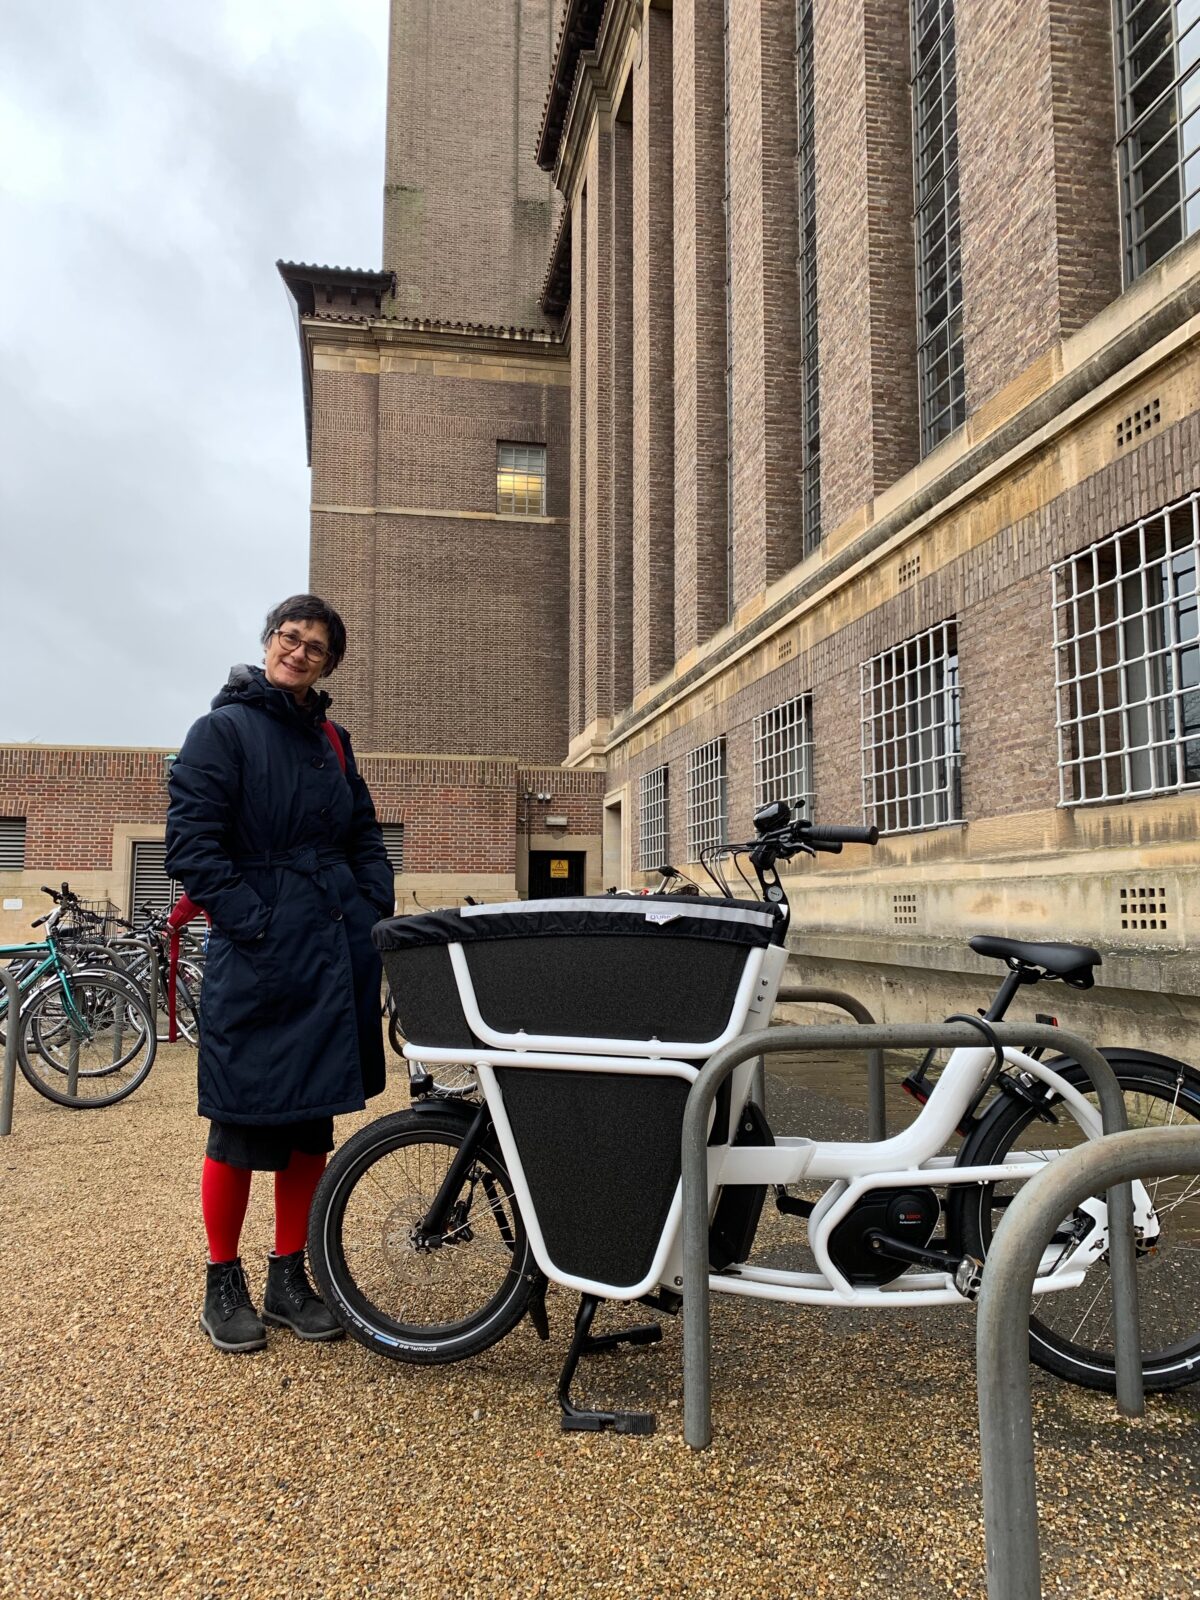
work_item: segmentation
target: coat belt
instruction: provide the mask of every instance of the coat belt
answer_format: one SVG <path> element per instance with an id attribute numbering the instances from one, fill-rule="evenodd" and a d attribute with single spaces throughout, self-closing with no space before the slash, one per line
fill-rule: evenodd
<path id="1" fill-rule="evenodd" d="M 266 852 L 259 856 L 234 857 L 233 864 L 239 870 L 256 870 L 278 868 L 295 871 L 308 876 L 315 876 L 324 867 L 349 864 L 344 851 L 329 847 L 302 847 L 278 852 Z"/>

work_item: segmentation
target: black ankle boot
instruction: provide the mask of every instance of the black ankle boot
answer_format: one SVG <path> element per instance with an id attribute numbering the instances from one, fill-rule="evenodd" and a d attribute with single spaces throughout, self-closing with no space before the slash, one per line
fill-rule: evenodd
<path id="1" fill-rule="evenodd" d="M 265 1326 L 252 1305 L 240 1257 L 232 1261 L 207 1265 L 206 1296 L 199 1324 L 217 1349 L 227 1353 L 247 1353 L 265 1348 L 267 1341 Z"/>
<path id="2" fill-rule="evenodd" d="M 277 1256 L 272 1252 L 268 1257 L 268 1275 L 263 1307 L 263 1321 L 288 1328 L 300 1337 L 309 1340 L 328 1341 L 344 1338 L 344 1331 L 317 1295 L 306 1275 L 304 1257 L 306 1252 L 302 1249 L 286 1256 Z"/>

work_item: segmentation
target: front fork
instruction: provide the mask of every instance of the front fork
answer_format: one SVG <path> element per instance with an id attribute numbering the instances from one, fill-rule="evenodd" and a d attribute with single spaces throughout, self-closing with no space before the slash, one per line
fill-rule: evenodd
<path id="1" fill-rule="evenodd" d="M 491 1126 L 490 1118 L 486 1104 L 480 1103 L 429 1208 L 416 1227 L 415 1234 L 418 1241 L 427 1246 L 440 1245 L 446 1233 L 451 1213 L 462 1185 Z"/>

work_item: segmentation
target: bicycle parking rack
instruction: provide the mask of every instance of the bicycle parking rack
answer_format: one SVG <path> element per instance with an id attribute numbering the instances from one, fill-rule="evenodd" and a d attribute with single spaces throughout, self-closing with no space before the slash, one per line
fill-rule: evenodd
<path id="1" fill-rule="evenodd" d="M 1115 1133 L 1085 1144 L 1059 1157 L 1020 1189 L 996 1231 L 983 1279 L 977 1310 L 977 1377 L 989 1600 L 1041 1600 L 1040 1560 L 1027 1330 L 1029 1297 L 1041 1254 L 1061 1218 L 1098 1189 L 1129 1180 L 1183 1173 L 1200 1175 L 1200 1129 L 1167 1127 Z"/>
<path id="2" fill-rule="evenodd" d="M 775 1004 L 811 1003 L 837 1007 L 848 1013 L 858 1024 L 875 1025 L 875 1020 L 867 1008 L 854 998 L 840 991 L 818 987 L 782 984 L 776 996 Z M 885 1079 L 882 1049 L 874 1048 L 867 1052 L 868 1097 L 867 1112 L 867 1137 L 871 1142 L 886 1139 Z M 760 1108 L 765 1109 L 764 1077 L 765 1067 L 761 1056 L 757 1064 L 752 1091 Z"/>
<path id="3" fill-rule="evenodd" d="M 781 1052 L 979 1047 L 980 1031 L 966 1023 L 841 1026 L 783 1026 L 743 1035 L 717 1051 L 702 1068 L 688 1094 L 682 1128 L 684 1434 L 687 1444 L 699 1450 L 711 1444 L 711 1344 L 708 1242 L 708 1120 L 718 1088 L 736 1066 L 755 1056 Z M 1118 1410 L 1132 1417 L 1144 1411 L 1137 1303 L 1132 1191 L 1129 1181 L 1118 1181 L 1108 1191 L 1111 1227 L 1109 1256 L 1114 1308 L 1114 1338 Z M 997 1043 L 1016 1048 L 1042 1046 L 1071 1057 L 1090 1077 L 1098 1095 L 1104 1134 L 1122 1132 L 1128 1127 L 1124 1098 L 1113 1070 L 1095 1048 L 1077 1035 L 1041 1023 L 989 1023 Z M 1020 1340 L 1022 1359 L 1027 1360 L 1027 1340 Z"/>
<path id="4" fill-rule="evenodd" d="M 13 975 L 5 969 L 0 969 L 0 980 L 3 984 L 7 995 L 7 1025 L 2 1074 L 0 1078 L 0 1136 L 10 1135 L 12 1130 L 12 1116 L 16 1067 L 16 1051 L 20 1001 L 19 987 Z"/>

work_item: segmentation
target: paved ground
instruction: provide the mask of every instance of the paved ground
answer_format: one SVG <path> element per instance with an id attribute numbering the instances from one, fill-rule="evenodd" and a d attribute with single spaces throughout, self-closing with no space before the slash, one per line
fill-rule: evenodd
<path id="1" fill-rule="evenodd" d="M 308 1346 L 274 1329 L 269 1351 L 251 1358 L 220 1357 L 196 1329 L 204 1254 L 196 1200 L 203 1127 L 194 1116 L 192 1053 L 174 1046 L 130 1100 L 106 1111 L 75 1114 L 41 1100 L 19 1079 L 13 1137 L 0 1143 L 0 1227 L 6 1272 L 0 1307 L 0 1597 L 379 1597 L 479 1600 L 507 1597 L 904 1597 L 984 1595 L 971 1313 L 950 1311 L 883 1318 L 715 1304 L 715 1448 L 697 1455 L 682 1443 L 679 1326 L 669 1323 L 663 1345 L 587 1363 L 588 1397 L 657 1410 L 660 1431 L 650 1439 L 560 1434 L 552 1394 L 574 1306 L 551 1294 L 552 1343 L 539 1345 L 526 1325 L 487 1356 L 457 1368 L 417 1369 L 385 1362 L 355 1345 Z M 1154 1399 L 1143 1422 L 1121 1423 L 1108 1400 L 1038 1376 L 1034 1376 L 1046 1594 L 1155 1600 L 1200 1595 L 1200 1397 Z M 270 1240 L 270 1181 L 258 1179 L 244 1249 L 257 1290 Z M 836 1126 L 853 1126 L 857 1091 L 850 1072 L 806 1107 Z M 798 1107 L 803 1082 L 794 1074 L 772 1103 Z M 405 1096 L 398 1082 L 377 1106 L 394 1110 Z"/>

